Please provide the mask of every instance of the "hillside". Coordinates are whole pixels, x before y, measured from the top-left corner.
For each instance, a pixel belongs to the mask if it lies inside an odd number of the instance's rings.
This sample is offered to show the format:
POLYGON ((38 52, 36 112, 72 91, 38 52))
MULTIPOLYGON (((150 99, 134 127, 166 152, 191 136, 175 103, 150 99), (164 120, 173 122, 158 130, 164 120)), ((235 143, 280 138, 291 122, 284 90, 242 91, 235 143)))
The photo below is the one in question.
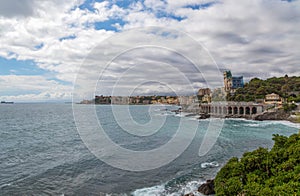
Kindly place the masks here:
POLYGON ((249 82, 245 84, 244 88, 241 88, 237 89, 235 94, 233 95, 228 95, 227 98, 228 101, 254 101, 257 99, 264 99, 265 95, 267 94, 274 93, 278 94, 282 97, 288 99, 288 101, 293 101, 300 102, 300 95, 296 96, 298 94, 294 92, 300 91, 300 77, 290 77, 286 76, 277 78, 278 77, 274 77, 264 80, 258 78, 254 78, 249 81, 249 82))

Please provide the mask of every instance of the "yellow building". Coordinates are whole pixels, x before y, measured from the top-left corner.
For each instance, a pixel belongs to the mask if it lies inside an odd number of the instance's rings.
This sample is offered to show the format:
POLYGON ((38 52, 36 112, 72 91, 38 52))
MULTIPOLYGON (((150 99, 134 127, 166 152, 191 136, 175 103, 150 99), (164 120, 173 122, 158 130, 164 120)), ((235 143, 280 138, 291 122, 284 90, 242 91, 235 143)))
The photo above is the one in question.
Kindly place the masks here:
POLYGON ((273 93, 271 94, 267 94, 265 97, 264 103, 267 104, 275 104, 282 105, 283 101, 283 99, 277 94, 273 93))
POLYGON ((205 95, 203 96, 201 102, 202 100, 202 104, 203 102, 207 103, 211 103, 212 99, 211 101, 211 96, 209 95, 205 95))

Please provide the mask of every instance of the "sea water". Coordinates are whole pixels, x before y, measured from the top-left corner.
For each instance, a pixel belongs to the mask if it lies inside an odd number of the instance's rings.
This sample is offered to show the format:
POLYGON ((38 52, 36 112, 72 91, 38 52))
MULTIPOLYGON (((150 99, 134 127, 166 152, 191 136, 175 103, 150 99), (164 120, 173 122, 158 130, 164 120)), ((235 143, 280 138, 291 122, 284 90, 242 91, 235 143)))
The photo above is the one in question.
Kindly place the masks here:
POLYGON ((128 107, 131 115, 116 118, 110 105, 75 105, 74 107, 85 109, 89 107, 95 109, 100 123, 107 135, 114 142, 124 148, 139 151, 145 151, 154 149, 165 144, 174 137, 180 121, 184 120, 186 126, 197 125, 197 132, 187 149, 175 160, 159 168, 143 171, 127 171, 113 167, 100 160, 88 150, 76 128, 71 104, 40 104, 24 104, 0 105, 0 195, 103 195, 107 194, 130 195, 180 195, 192 192, 196 193, 197 187, 207 179, 213 178, 221 167, 233 156, 241 157, 244 152, 253 150, 259 147, 271 148, 273 144, 272 134, 290 135, 299 131, 299 125, 283 121, 252 121, 240 119, 226 119, 216 142, 207 154, 203 156, 198 155, 199 149, 209 123, 209 119, 203 120, 197 120, 195 116, 187 117, 183 114, 175 114, 170 111, 175 107, 167 106, 139 106, 114 106, 116 110, 128 107), (157 132, 148 136, 138 136, 124 131, 119 122, 125 123, 131 120, 141 125, 146 124, 153 118, 161 118, 165 117, 165 123, 157 132))

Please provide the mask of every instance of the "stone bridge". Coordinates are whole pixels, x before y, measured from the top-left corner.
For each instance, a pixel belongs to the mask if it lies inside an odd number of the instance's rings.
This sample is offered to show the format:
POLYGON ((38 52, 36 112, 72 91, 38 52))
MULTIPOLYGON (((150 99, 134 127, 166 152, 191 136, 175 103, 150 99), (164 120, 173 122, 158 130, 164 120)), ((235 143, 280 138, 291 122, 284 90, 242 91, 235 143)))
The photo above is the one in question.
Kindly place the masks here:
POLYGON ((200 104, 200 112, 210 114, 216 116, 249 116, 257 114, 264 112, 264 105, 251 102, 211 102, 213 103, 204 104, 200 104))

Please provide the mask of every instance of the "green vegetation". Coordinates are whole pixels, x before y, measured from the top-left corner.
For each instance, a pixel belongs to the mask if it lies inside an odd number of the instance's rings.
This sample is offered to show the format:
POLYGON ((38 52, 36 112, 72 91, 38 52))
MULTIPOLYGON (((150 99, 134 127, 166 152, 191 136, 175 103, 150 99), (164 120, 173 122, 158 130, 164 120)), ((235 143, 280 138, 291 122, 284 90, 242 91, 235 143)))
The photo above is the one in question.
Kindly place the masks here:
POLYGON ((228 162, 218 173, 215 180, 215 190, 218 195, 296 195, 300 195, 300 131, 298 134, 294 134, 289 137, 282 136, 277 134, 272 136, 275 143, 273 147, 270 151, 264 148, 260 148, 251 152, 246 152, 240 160, 235 157, 229 160, 228 162))
POLYGON ((262 80, 258 78, 254 78, 249 81, 250 82, 245 84, 244 88, 241 88, 237 89, 235 94, 233 95, 228 95, 227 100, 230 101, 254 101, 257 99, 264 99, 266 94, 274 93, 278 94, 282 97, 287 99, 288 101, 293 102, 291 101, 300 102, 300 93, 298 96, 292 92, 299 91, 300 91, 300 77, 290 77, 286 76, 277 78, 278 77, 274 77, 264 80, 262 80))
POLYGON ((283 107, 284 111, 288 112, 296 109, 297 107, 297 105, 293 103, 291 104, 286 103, 282 105, 284 106, 283 107))
POLYGON ((296 113, 296 116, 294 120, 295 123, 300 123, 300 113, 296 113))

